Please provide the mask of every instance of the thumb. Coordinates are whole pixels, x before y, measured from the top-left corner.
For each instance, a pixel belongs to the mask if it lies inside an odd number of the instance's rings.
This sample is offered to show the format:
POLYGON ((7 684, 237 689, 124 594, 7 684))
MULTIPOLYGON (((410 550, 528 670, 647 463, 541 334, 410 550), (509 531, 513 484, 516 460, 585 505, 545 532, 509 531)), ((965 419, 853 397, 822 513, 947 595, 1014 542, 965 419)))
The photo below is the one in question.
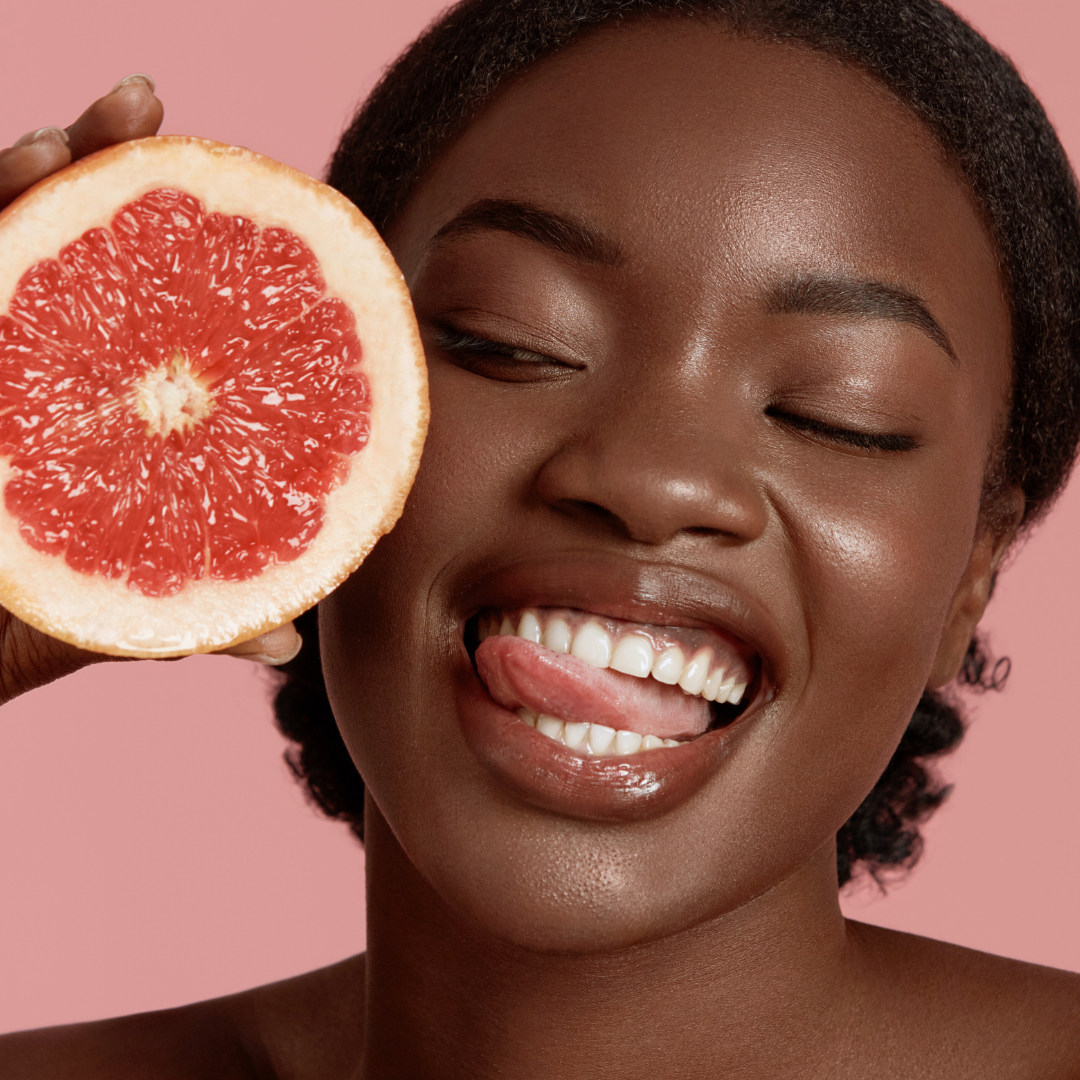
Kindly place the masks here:
POLYGON ((221 651, 226 655, 231 655, 269 666, 278 666, 292 660, 299 652, 303 642, 294 625, 290 622, 252 639, 221 651))

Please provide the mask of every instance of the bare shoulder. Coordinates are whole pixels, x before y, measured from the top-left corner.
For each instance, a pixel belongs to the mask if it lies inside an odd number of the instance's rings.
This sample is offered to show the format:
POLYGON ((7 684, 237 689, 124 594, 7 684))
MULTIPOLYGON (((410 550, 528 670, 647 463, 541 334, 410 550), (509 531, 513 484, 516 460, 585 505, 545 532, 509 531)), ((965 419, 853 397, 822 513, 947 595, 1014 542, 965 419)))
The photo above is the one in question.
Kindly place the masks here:
POLYGON ((1013 960, 936 940, 851 922, 848 931, 862 946, 866 976, 863 981, 882 1004, 880 1015, 888 1018, 883 1025, 880 1045, 894 1045, 897 1058, 911 1064, 926 1056, 925 1075, 936 1076, 1048 1080, 1080 1080, 1080 974, 1013 960))
POLYGON ((265 1071, 259 1075, 284 1080, 345 1080, 355 1074, 364 1046, 365 955, 359 954, 337 964, 224 999, 236 1031, 252 1054, 258 1056, 265 1071))
POLYGON ((344 1080, 352 1074, 363 1048, 364 956, 360 955, 314 972, 233 995, 183 1007, 103 1021, 23 1032, 0 1037, 0 1075, 9 1080, 127 1080, 244 1080, 344 1080))

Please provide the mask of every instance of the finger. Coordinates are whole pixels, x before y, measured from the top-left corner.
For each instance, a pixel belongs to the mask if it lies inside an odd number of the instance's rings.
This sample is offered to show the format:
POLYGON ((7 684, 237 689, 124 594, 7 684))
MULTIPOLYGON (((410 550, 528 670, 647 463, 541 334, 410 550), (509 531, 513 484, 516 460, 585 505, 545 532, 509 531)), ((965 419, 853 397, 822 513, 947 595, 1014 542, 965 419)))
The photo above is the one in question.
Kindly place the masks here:
POLYGON ((155 85, 148 75, 136 74, 123 79, 110 93, 94 102, 67 130, 71 159, 75 160, 117 143, 154 135, 160 126, 163 116, 163 106, 155 95, 155 85))
POLYGON ((50 174, 67 165, 72 160, 67 133, 55 127, 47 127, 23 136, 10 148, 0 151, 0 207, 5 206, 30 187, 50 174))
POLYGON ((270 666, 278 666, 292 660, 299 652, 303 642, 294 625, 290 622, 260 636, 227 649, 223 653, 270 666))

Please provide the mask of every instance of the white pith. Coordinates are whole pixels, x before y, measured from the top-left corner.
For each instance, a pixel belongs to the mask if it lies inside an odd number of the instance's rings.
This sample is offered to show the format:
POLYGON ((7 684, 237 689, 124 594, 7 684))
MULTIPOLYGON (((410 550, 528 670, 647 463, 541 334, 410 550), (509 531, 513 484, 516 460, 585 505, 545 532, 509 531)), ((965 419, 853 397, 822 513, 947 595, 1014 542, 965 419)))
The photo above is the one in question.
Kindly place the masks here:
MULTIPOLYGON (((426 366, 409 296, 399 269, 372 226, 347 199, 302 173, 241 148, 183 137, 136 140, 91 156, 38 185, 0 215, 0 314, 6 313, 23 272, 95 227, 107 227, 119 207, 161 187, 179 188, 199 199, 208 211, 247 217, 261 227, 280 226, 299 236, 316 254, 329 296, 342 300, 352 310, 363 349, 361 368, 371 383, 370 435, 365 449, 353 459, 348 478, 325 499, 325 524, 302 555, 244 582, 192 581, 172 597, 146 597, 129 589, 124 582, 72 570, 61 558, 35 551, 20 538, 17 521, 0 509, 0 604, 41 630, 78 646, 116 655, 165 657, 212 651, 257 636, 306 610, 349 575, 399 516, 418 464, 427 424, 426 366)), ((201 406, 192 390, 173 379, 173 386, 147 400, 148 423, 183 425, 201 406)), ((14 474, 10 462, 0 459, 0 491, 14 474)))
POLYGON ((213 394, 193 373, 186 358, 177 353, 172 362, 146 374, 133 385, 131 396, 135 411, 147 423, 147 437, 160 436, 165 439, 176 430, 186 434, 210 415, 214 406, 213 394))

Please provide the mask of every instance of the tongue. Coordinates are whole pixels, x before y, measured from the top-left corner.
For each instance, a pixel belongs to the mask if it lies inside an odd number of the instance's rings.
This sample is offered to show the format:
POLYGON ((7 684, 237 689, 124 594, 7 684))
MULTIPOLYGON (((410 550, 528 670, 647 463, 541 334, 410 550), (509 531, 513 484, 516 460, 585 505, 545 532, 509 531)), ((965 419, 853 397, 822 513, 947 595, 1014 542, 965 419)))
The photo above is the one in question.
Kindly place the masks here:
POLYGON ((642 679, 595 667, 575 657, 558 653, 521 638, 503 635, 486 638, 477 648, 476 661, 479 674, 493 698, 503 706, 515 710, 521 707, 569 721, 604 724, 609 727, 667 738, 702 734, 712 720, 709 705, 703 698, 686 695, 678 687, 664 685, 651 678, 642 679))

